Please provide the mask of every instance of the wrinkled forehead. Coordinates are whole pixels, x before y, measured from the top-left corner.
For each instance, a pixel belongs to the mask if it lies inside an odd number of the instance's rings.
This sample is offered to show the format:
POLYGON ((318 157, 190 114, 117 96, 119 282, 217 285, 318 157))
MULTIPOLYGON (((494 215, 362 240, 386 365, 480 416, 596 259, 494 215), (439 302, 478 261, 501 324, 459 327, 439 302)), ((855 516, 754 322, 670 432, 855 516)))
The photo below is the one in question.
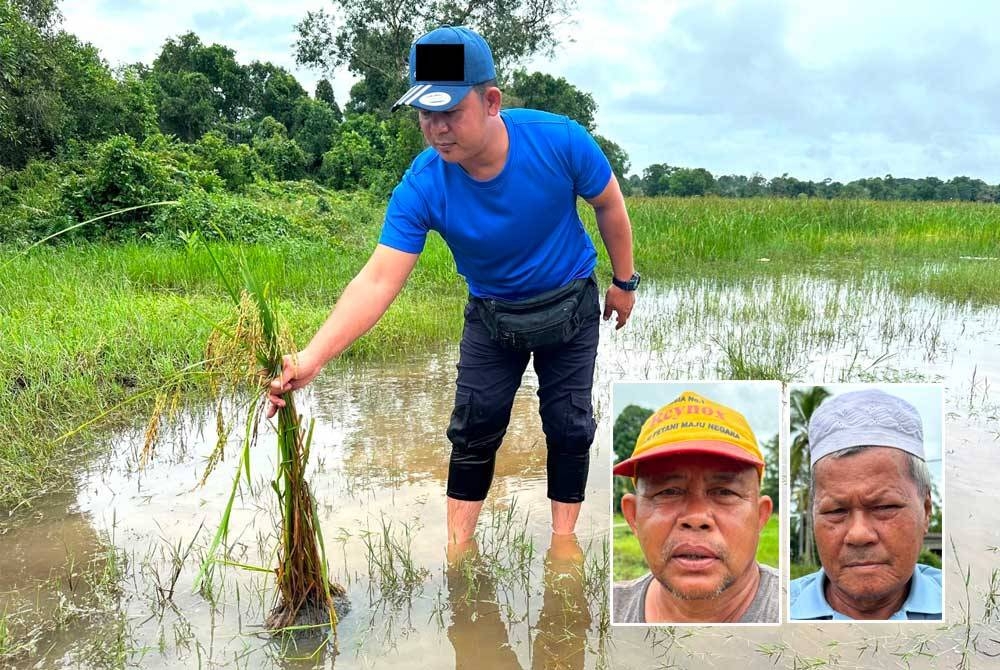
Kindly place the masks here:
POLYGON ((656 484, 674 481, 688 481, 694 479, 704 479, 711 482, 734 482, 746 480, 758 481, 757 470, 752 464, 712 454, 679 454, 637 463, 637 480, 645 484, 656 484))
POLYGON ((882 446, 864 446, 841 452, 835 452, 820 459, 813 465, 814 480, 817 490, 870 487, 889 484, 912 484, 908 470, 907 453, 897 448, 882 446), (859 477, 859 470, 870 476, 859 477))

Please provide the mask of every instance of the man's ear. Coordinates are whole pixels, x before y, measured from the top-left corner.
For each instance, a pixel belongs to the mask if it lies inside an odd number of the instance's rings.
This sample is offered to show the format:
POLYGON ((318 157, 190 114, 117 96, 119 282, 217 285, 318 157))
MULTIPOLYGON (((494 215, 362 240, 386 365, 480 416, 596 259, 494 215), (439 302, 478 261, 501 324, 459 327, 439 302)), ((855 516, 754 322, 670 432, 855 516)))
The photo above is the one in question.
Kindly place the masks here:
POLYGON ((494 116, 498 115, 502 104, 502 93, 498 87, 489 87, 485 92, 484 96, 488 113, 490 116, 494 116))
POLYGON ((627 493, 623 495, 621 502, 622 513, 634 534, 636 531, 635 517, 636 513, 636 504, 637 502, 635 494, 631 493, 627 493))
POLYGON ((767 523, 773 510, 773 502, 769 495, 760 495, 758 502, 758 532, 761 532, 767 523))
POLYGON ((924 500, 924 511, 925 513, 924 530, 925 535, 929 529, 932 513, 932 502, 930 494, 928 493, 924 500))

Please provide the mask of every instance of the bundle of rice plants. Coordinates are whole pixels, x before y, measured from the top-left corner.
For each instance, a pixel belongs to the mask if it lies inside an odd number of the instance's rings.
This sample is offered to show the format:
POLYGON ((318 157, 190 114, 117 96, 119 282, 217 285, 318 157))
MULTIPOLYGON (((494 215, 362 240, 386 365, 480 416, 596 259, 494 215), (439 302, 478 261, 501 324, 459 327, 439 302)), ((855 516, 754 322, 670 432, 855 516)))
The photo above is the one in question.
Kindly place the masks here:
MULTIPOLYGON (((305 427, 290 392, 284 395, 285 404, 277 413, 277 472, 270 486, 276 494, 281 515, 277 566, 274 570, 277 582, 276 602, 265 623, 271 630, 296 630, 325 619, 334 637, 338 619, 334 598, 342 601, 346 594, 343 588, 329 582, 325 547, 314 500, 305 477, 313 430, 313 421, 305 427)), ((206 365, 220 392, 224 387, 244 392, 249 386, 254 398, 248 407, 240 459, 223 517, 195 583, 195 589, 218 559, 219 548, 227 537, 231 510, 242 478, 250 485, 249 452, 258 439, 259 428, 268 408, 267 387, 270 379, 281 373, 282 352, 295 350, 287 331, 280 323, 269 285, 253 275, 246 260, 232 252, 228 255, 241 280, 240 288, 232 283, 211 247, 205 245, 236 308, 234 318, 228 323, 216 325, 207 347, 206 365)), ((225 430, 220 430, 218 443, 208 461, 203 481, 220 461, 227 438, 225 430)), ((218 425, 225 426, 220 393, 218 425)))
MULTIPOLYGON (((218 440, 201 478, 202 484, 222 460, 229 433, 223 409, 226 392, 244 397, 249 389, 252 399, 248 404, 239 461, 221 521, 195 581, 195 591, 218 563, 235 565, 219 555, 229 531, 230 515, 242 480, 250 487, 250 451, 257 443, 261 424, 268 408, 267 387, 270 379, 281 373, 282 352, 295 350, 287 331, 280 323, 269 285, 255 276, 244 258, 234 251, 225 251, 227 264, 241 280, 241 285, 233 284, 215 251, 206 244, 207 251, 235 307, 234 316, 223 323, 216 323, 208 343, 204 366, 218 396, 218 440)), ((280 513, 280 544, 277 550, 278 564, 273 571, 277 580, 275 604, 265 623, 268 628, 277 631, 299 630, 328 625, 332 638, 336 636, 337 612, 334 599, 343 604, 344 588, 331 583, 327 571, 326 551, 313 497, 305 476, 314 424, 304 425, 291 393, 287 393, 277 415, 277 472, 270 486, 277 496, 280 513)), ((147 460, 156 438, 160 412, 154 409, 143 452, 143 461, 147 460)), ((270 572, 267 568, 240 565, 245 568, 270 572)))

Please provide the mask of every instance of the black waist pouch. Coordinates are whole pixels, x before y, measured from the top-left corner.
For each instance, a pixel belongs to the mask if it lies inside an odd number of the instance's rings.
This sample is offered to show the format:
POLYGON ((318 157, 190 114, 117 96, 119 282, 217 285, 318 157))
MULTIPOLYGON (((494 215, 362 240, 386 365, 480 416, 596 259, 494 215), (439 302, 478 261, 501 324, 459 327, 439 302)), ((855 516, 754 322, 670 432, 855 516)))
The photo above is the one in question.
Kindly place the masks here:
POLYGON ((472 298, 480 317, 493 339, 504 348, 514 350, 531 350, 567 342, 578 332, 582 322, 582 307, 592 278, 576 279, 564 286, 521 301, 505 301, 493 299, 472 298))

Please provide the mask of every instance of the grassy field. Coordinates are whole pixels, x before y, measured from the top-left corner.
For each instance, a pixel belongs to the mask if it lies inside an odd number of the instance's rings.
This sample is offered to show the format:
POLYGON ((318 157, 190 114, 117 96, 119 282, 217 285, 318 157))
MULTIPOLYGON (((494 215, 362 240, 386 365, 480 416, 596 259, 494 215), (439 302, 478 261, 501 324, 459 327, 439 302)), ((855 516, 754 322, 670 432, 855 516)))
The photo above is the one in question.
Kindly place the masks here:
MULTIPOLYGON (((648 569, 638 541, 631 532, 624 518, 619 512, 614 517, 613 540, 613 576, 615 581, 629 580, 645 574, 648 569)), ((772 515, 762 532, 757 553, 757 562, 777 568, 779 559, 779 536, 778 515, 772 515)))
MULTIPOLYGON (((188 250, 178 237, 177 243, 71 244, 38 247, 25 254, 22 247, 0 246, 0 424, 5 438, 0 445, 0 514, 71 481, 67 442, 56 443, 54 438, 201 360, 210 323, 228 307, 204 250, 188 250)), ((748 280, 756 276, 810 274, 849 279, 872 270, 891 269, 887 279, 903 293, 929 293, 954 302, 1000 304, 1000 282, 995 282, 995 263, 985 259, 1000 249, 1000 209, 989 205, 795 200, 635 199, 628 202, 634 229, 636 264, 649 282, 665 284, 693 277, 748 280)), ((362 265, 378 237, 382 206, 351 201, 333 207, 313 191, 291 189, 284 199, 272 193, 227 197, 227 207, 238 212, 240 196, 256 209, 266 208, 275 231, 273 241, 241 247, 253 266, 271 281, 297 341, 303 345, 326 315, 344 286, 362 265), (309 228, 309 235, 295 238, 294 230, 309 228)), ((433 235, 405 291, 376 329, 347 352, 348 361, 396 356, 458 338, 466 289, 443 242, 433 235)), ((591 212, 581 208, 592 237, 598 239, 591 212)), ((599 242, 601 277, 610 270, 599 242)), ((117 422, 145 414, 138 408, 130 414, 118 413, 117 422)), ((94 433, 84 432, 71 445, 83 446, 94 433)))

